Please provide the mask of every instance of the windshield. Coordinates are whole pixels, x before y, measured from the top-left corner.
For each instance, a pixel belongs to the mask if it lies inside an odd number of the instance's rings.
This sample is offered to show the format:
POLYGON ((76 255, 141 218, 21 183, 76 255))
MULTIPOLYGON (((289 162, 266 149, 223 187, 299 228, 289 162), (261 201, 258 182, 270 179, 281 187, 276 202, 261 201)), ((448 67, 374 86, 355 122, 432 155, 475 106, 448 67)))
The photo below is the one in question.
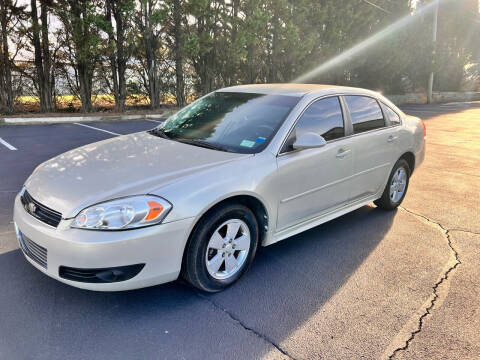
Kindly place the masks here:
POLYGON ((195 145, 226 151, 244 153, 256 153, 264 149, 294 106, 296 105, 300 98, 291 96, 225 92, 215 92, 194 102, 169 118, 161 125, 152 131, 152 133, 175 140, 195 145))

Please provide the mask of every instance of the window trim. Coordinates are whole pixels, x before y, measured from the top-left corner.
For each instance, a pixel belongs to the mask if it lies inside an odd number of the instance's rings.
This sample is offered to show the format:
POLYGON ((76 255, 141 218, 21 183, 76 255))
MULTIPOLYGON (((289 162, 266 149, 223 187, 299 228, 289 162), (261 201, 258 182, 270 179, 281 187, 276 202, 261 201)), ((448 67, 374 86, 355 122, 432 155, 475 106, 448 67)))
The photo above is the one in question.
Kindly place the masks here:
MULTIPOLYGON (((381 128, 378 128, 363 132, 357 134, 353 133, 353 124, 351 120, 350 113, 349 109, 348 108, 345 103, 345 107, 347 108, 350 125, 352 128, 352 133, 349 135, 345 137, 347 138, 351 138, 356 136, 360 136, 364 134, 369 134, 375 132, 382 131, 386 129, 389 129, 403 125, 403 117, 395 111, 394 112, 398 115, 400 116, 400 124, 392 125, 390 123, 389 119, 385 118, 388 122, 389 125, 381 128)), ((369 97, 375 99, 379 104, 382 110, 382 112, 385 117, 383 105, 387 106, 389 105, 384 104, 384 102, 370 95, 357 95, 347 94, 343 94, 339 96, 345 101, 343 98, 345 96, 360 96, 369 97)))
POLYGON ((376 98, 372 96, 368 95, 354 94, 345 94, 347 95, 343 95, 343 97, 347 97, 348 96, 352 97, 354 96, 370 98, 374 100, 377 104, 381 111, 384 122, 384 126, 366 131, 361 132, 357 133, 354 132, 353 125, 354 125, 352 120, 350 108, 348 106, 346 99, 342 99, 345 101, 345 105, 348 111, 349 115, 350 123, 352 127, 352 136, 360 135, 364 133, 369 133, 371 132, 381 130, 390 127, 390 122, 388 117, 387 117, 382 105, 383 103, 376 98))
POLYGON ((384 114, 388 120, 389 127, 393 127, 400 126, 403 124, 402 116, 396 111, 391 107, 383 102, 384 101, 379 101, 381 107, 384 114), (399 120, 399 123, 397 124, 392 124, 391 122, 390 115, 389 117, 385 108, 387 108, 389 109, 398 116, 399 120))
POLYGON ((338 99, 341 111, 342 111, 342 115, 344 130, 344 136, 339 138, 327 141, 327 144, 341 140, 342 140, 348 137, 347 132, 349 128, 348 123, 352 124, 350 120, 347 123, 346 114, 346 104, 344 104, 341 94, 327 94, 329 95, 324 95, 316 98, 309 102, 295 120, 287 134, 284 138, 277 152, 277 157, 298 152, 302 150, 296 150, 286 151, 282 152, 286 142, 295 128, 298 122, 306 111, 313 104, 318 101, 323 100, 329 98, 335 97, 338 99))
POLYGON ((340 101, 342 110, 345 133, 344 137, 328 141, 327 140, 327 145, 334 142, 368 134, 381 131, 395 127, 402 126, 403 124, 403 117, 396 111, 379 99, 372 95, 368 94, 354 94, 341 92, 339 93, 324 95, 317 97, 307 104, 295 120, 278 149, 276 157, 280 157, 286 155, 296 153, 303 150, 296 150, 281 152, 282 148, 301 117, 311 104, 319 100, 331 97, 337 97, 340 101), (361 96, 371 98, 377 101, 380 107, 385 120, 389 122, 383 127, 355 134, 353 131, 353 125, 349 109, 344 98, 346 96, 361 96), (400 118, 400 123, 392 126, 388 117, 386 117, 385 111, 383 106, 387 106, 393 110, 400 118))

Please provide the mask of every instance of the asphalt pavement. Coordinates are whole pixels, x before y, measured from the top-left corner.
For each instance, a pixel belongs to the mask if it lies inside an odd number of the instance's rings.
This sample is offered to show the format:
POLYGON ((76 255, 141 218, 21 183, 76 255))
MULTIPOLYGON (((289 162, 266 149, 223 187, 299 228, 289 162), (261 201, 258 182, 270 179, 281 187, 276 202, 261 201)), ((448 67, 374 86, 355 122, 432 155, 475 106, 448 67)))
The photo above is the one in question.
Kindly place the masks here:
POLYGON ((259 251, 251 269, 236 285, 219 294, 203 294, 180 282, 127 292, 103 293, 80 290, 60 283, 39 272, 25 260, 17 245, 12 222, 13 199, 27 177, 39 163, 75 147, 127 133, 146 130, 156 125, 154 121, 142 121, 70 124, 0 126, 0 359, 277 359, 343 359, 347 358, 450 359, 480 359, 480 247, 480 103, 457 103, 438 105, 412 105, 404 107, 405 112, 425 119, 427 127, 427 153, 425 162, 413 175, 406 198, 401 208, 394 212, 384 212, 371 205, 259 251))

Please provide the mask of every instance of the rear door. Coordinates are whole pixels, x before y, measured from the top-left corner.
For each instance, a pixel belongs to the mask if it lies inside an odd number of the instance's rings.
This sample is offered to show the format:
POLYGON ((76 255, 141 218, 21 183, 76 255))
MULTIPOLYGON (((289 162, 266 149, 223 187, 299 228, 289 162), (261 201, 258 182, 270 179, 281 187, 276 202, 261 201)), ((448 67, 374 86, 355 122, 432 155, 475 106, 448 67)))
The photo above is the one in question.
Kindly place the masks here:
POLYGON ((314 101, 301 116, 288 137, 277 159, 278 172, 275 178, 275 187, 278 198, 278 208, 277 229, 281 230, 317 216, 346 204, 350 195, 348 181, 352 173, 352 151, 345 136, 345 128, 342 107, 338 97, 334 96, 314 101), (302 150, 293 150, 291 146, 299 135, 305 132, 314 132, 324 137, 327 143, 324 147, 302 150))
POLYGON ((404 129, 401 125, 401 118, 399 114, 394 110, 384 103, 381 103, 382 108, 386 119, 387 125, 391 128, 389 133, 391 146, 392 155, 394 160, 399 159, 401 155, 405 152, 405 144, 409 144, 409 132, 404 129))
POLYGON ((389 127, 379 103, 376 99, 368 96, 344 96, 344 101, 348 109, 353 129, 353 133, 351 139, 351 144, 353 152, 353 172, 351 194, 351 201, 354 202, 371 196, 381 191, 389 175, 390 170, 393 165, 394 148, 394 144, 396 140, 395 130, 391 127, 389 127))

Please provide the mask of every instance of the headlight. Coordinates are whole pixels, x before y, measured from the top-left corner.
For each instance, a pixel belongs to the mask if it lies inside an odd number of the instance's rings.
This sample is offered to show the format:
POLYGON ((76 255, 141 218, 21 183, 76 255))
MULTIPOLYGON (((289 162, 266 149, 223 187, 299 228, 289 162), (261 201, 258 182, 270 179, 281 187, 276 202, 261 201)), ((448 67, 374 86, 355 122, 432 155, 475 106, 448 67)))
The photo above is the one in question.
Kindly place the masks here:
POLYGON ((156 196, 146 195, 118 199, 94 205, 83 210, 76 216, 70 227, 85 229, 106 230, 117 230, 137 228, 160 223, 165 217, 171 209, 172 205, 164 199, 156 196))

